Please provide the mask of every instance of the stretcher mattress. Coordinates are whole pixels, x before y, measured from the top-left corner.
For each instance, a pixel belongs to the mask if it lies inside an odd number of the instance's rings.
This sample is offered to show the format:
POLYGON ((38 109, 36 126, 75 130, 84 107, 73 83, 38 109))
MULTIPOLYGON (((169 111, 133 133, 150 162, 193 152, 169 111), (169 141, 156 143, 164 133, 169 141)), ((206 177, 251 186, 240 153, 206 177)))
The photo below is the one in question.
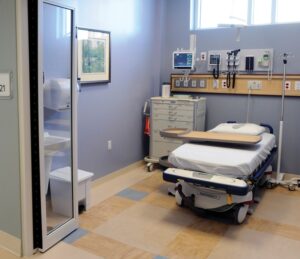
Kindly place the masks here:
POLYGON ((182 169, 191 170, 238 178, 236 177, 246 178, 255 171, 268 156, 275 145, 275 136, 268 133, 261 134, 262 140, 258 143, 254 145, 243 146, 233 145, 201 144, 185 143, 170 153, 168 160, 173 166, 182 169))

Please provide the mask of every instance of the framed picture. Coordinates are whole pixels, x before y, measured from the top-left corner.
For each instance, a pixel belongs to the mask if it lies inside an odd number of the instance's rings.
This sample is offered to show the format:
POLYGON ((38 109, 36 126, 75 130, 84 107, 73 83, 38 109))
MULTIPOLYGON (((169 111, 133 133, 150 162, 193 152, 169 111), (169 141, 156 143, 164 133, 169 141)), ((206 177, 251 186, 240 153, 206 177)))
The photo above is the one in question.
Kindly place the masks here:
POLYGON ((109 83, 111 80, 111 64, 110 41, 110 32, 98 30, 82 28, 77 28, 78 50, 78 80, 82 83, 109 83))

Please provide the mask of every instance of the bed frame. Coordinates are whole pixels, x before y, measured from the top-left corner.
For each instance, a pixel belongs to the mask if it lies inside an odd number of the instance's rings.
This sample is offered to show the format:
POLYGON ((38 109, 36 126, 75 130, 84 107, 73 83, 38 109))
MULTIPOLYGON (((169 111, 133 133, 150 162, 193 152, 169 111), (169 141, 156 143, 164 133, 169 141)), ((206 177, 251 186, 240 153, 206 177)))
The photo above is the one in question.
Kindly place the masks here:
MULTIPOLYGON (((207 173, 185 170, 174 168, 169 168, 163 172, 163 180, 176 184, 175 191, 176 189, 175 196, 177 204, 181 206, 185 205, 189 207, 219 212, 227 211, 232 209, 235 222, 241 224, 244 220, 247 214, 250 205, 253 201, 253 194, 257 186, 262 184, 265 178, 267 169, 272 163, 278 148, 274 146, 269 155, 259 167, 246 179, 233 178, 225 176, 221 176, 207 173), (214 203, 215 207, 204 206, 204 209, 201 205, 202 202, 207 205, 210 200, 214 203), (223 201, 213 200, 213 195, 219 195, 223 201), (205 194, 206 190, 209 192, 205 194)), ((271 126, 263 124, 260 125, 268 128, 270 133, 273 134, 273 130, 271 126)))

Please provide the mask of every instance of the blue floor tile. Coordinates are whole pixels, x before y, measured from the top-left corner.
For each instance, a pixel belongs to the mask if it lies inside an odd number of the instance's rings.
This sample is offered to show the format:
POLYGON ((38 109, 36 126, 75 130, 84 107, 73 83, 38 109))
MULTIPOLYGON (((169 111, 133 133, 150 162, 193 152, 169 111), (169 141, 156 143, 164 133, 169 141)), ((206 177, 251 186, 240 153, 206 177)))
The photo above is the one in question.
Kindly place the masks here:
POLYGON ((153 259, 168 259, 168 257, 157 255, 158 256, 154 256, 153 259))
POLYGON ((137 191, 129 188, 127 189, 126 189, 122 191, 117 194, 119 196, 133 200, 138 201, 142 199, 148 195, 148 193, 146 192, 137 191))
POLYGON ((79 228, 73 232, 64 239, 63 241, 69 244, 71 244, 77 240, 84 236, 88 233, 88 232, 89 231, 79 228))

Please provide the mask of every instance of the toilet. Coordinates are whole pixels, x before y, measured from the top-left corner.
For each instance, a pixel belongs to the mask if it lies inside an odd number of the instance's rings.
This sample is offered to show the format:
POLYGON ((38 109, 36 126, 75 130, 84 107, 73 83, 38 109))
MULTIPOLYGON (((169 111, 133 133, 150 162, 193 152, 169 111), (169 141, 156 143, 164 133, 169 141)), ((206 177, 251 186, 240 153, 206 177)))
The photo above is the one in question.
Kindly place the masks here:
MULTIPOLYGON (((51 203, 53 212, 63 216, 72 217, 72 203, 70 202, 72 199, 71 171, 71 167, 63 167, 50 172, 50 177, 51 203)), ((87 210, 90 208, 91 204, 90 192, 91 186, 91 180, 94 174, 94 173, 78 169, 78 184, 77 191, 78 205, 83 205, 84 209, 87 210)))

